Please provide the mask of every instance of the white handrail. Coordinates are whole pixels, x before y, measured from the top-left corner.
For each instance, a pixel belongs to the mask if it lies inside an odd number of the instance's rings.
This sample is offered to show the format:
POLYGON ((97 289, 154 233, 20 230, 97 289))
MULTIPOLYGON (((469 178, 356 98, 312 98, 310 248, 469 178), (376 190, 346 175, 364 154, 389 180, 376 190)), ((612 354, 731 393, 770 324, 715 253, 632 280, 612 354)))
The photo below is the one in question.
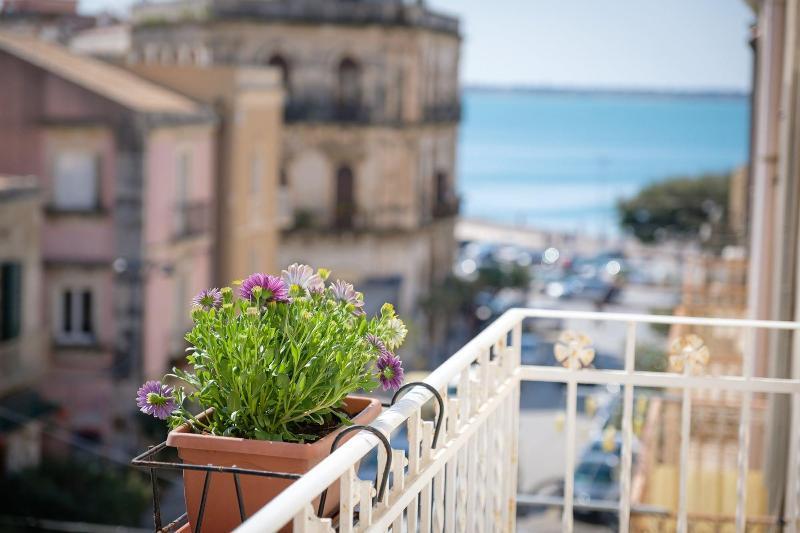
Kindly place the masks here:
POLYGON ((666 315, 654 315, 627 313, 615 313, 580 311, 515 308, 508 312, 518 314, 524 317, 535 318, 558 318, 582 320, 628 322, 663 324, 671 324, 723 327, 758 328, 788 330, 800 330, 800 322, 740 319, 728 318, 694 317, 666 315))
MULTIPOLYGON (((505 395, 512 385, 518 390, 520 381, 561 382, 569 385, 568 403, 572 408, 570 418, 574 419, 574 405, 570 404, 570 396, 576 395, 577 384, 599 384, 614 383, 626 386, 626 412, 630 417, 633 386, 644 386, 683 389, 687 397, 689 389, 707 387, 722 390, 800 394, 800 380, 764 378, 745 376, 699 376, 658 372, 633 371, 635 326, 639 323, 770 329, 775 330, 800 330, 800 322, 791 322, 554 310, 530 309, 513 309, 505 313, 430 374, 424 381, 444 394, 455 379, 471 381, 469 366, 477 363, 482 370, 474 376, 476 384, 487 391, 488 351, 505 342, 511 331, 519 332, 519 325, 525 318, 549 318, 622 322, 628 324, 628 338, 626 346, 626 367, 623 371, 586 369, 578 370, 553 367, 520 365, 519 358, 506 359, 505 387, 494 390, 505 395)), ((276 531, 305 512, 310 502, 326 488, 340 482, 340 478, 380 442, 369 432, 360 432, 247 520, 236 531, 245 532, 276 531)), ((449 445, 437 447, 437 465, 442 465, 457 454, 476 429, 491 413, 485 410, 469 420, 470 426, 463 426, 470 417, 469 412, 478 413, 474 406, 476 398, 485 403, 478 408, 493 406, 508 396, 489 397, 482 400, 466 388, 466 397, 459 388, 459 398, 445 398, 445 403, 454 407, 454 420, 449 420, 456 428, 449 445)), ((410 391, 392 407, 384 411, 372 425, 387 436, 419 412, 420 407, 432 398, 432 393, 420 387, 410 391)), ((408 487, 413 493, 393 495, 388 513, 381 516, 382 524, 396 519, 395 508, 402 510, 407 502, 415 501, 417 490, 429 483, 437 471, 427 470, 423 477, 412 479, 408 487)), ((572 530, 571 503, 564 501, 564 524, 566 532, 572 530)), ((450 529, 456 524, 463 525, 464 517, 445 517, 450 529)), ((621 499, 621 512, 626 515, 631 507, 628 497, 621 499)), ((686 521, 686 505, 684 501, 679 514, 686 521)), ((623 488, 630 491, 630 480, 623 481, 623 488)), ((627 442, 625 454, 630 455, 631 442, 627 442)), ((627 515, 620 527, 627 530, 627 515)), ((631 432, 630 421, 626 422, 627 433, 631 432)), ((630 475, 629 456, 626 475, 630 475)), ((474 519, 474 514, 466 518, 468 522, 474 519)), ((568 462, 566 472, 573 471, 568 462)), ((690 409, 690 404, 686 402, 684 410, 690 409)), ((688 419, 684 412, 684 426, 688 419)), ((455 493, 449 492, 451 500, 455 493)))

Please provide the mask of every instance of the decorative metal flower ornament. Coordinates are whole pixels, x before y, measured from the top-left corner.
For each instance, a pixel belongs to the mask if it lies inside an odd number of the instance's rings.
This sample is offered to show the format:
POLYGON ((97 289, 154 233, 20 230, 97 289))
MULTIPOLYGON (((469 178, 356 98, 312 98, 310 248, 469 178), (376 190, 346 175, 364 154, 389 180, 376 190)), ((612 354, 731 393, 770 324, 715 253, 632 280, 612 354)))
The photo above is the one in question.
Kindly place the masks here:
POLYGON ((695 334, 689 334, 674 339, 670 345, 669 360, 671 370, 678 372, 688 371, 697 373, 702 371, 704 367, 708 364, 710 357, 710 353, 708 348, 701 337, 695 334))
POLYGON ((595 357, 595 350, 591 347, 592 341, 587 335, 572 331, 563 331, 554 347, 554 354, 557 361, 567 368, 574 369, 584 368, 590 365, 595 357))

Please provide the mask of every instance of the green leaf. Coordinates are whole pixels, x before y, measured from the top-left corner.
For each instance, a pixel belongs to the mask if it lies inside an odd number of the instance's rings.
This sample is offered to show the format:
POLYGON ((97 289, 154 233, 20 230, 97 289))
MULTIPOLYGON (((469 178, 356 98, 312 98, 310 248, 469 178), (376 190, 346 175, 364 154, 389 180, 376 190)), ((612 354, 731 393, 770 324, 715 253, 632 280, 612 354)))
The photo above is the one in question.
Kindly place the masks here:
POLYGON ((270 433, 257 428, 254 432, 257 440, 281 441, 283 441, 282 436, 276 433, 270 433))
POLYGON ((287 374, 283 373, 276 375, 276 383, 279 389, 286 389, 288 386, 289 382, 289 378, 287 374))

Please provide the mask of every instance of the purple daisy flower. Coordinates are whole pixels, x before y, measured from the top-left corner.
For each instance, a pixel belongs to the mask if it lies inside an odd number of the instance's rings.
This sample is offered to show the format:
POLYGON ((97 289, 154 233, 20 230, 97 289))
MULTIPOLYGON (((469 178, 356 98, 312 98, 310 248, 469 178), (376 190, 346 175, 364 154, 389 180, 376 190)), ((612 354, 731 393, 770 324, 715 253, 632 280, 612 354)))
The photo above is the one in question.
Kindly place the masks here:
POLYGON ((365 314, 363 307, 364 306, 363 295, 355 290, 352 284, 346 282, 341 280, 337 280, 329 286, 330 287, 333 297, 337 300, 346 304, 354 305, 353 315, 361 315, 365 314))
POLYGON ((282 280, 290 287, 296 285, 309 292, 321 292, 324 288, 324 283, 319 275, 315 274, 313 270, 310 266, 302 264, 294 263, 282 271, 282 280))
POLYGON ((161 419, 167 419, 177 406, 173 394, 173 387, 165 385, 159 381, 152 380, 147 382, 137 390, 137 404, 141 412, 155 417, 161 419))
POLYGON ((373 334, 369 333, 365 335, 365 338, 370 345, 377 349, 382 353, 387 351, 385 344, 379 337, 373 334))
POLYGON ((203 289, 193 298, 192 303, 194 306, 202 308, 206 310, 215 309, 219 309, 222 304, 222 292, 217 288, 203 289))
POLYGON ((401 360, 389 351, 383 350, 376 364, 378 371, 378 378, 384 391, 390 389, 397 389, 403 384, 404 372, 401 360))
POLYGON ((240 290, 240 295, 243 299, 254 300, 253 290, 258 286, 261 290, 261 300, 264 302, 280 302, 285 303, 289 301, 288 287, 281 278, 263 273, 253 273, 241 283, 240 290))

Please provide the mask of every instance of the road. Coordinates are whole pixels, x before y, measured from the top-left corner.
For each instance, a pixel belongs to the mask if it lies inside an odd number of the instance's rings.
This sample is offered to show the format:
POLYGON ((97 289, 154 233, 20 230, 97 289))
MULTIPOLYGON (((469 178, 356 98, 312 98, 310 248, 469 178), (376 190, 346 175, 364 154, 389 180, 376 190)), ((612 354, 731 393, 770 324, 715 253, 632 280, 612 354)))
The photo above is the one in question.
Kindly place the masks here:
MULTIPOLYGON (((519 490, 523 493, 540 493, 563 479, 565 460, 565 433, 563 428, 565 404, 565 388, 562 384, 527 382, 522 384, 520 424, 520 457, 519 490)), ((589 336, 597 352, 596 368, 622 368, 627 324, 622 323, 564 320, 558 330, 577 330, 589 336)), ((675 292, 635 286, 624 289, 619 303, 606 306, 603 311, 627 313, 650 313, 654 310, 673 306, 678 302, 675 292)), ((604 393, 603 389, 586 386, 579 389, 578 416, 576 421, 577 461, 581 451, 590 441, 597 428, 583 410, 585 397, 604 393)), ((553 509, 519 517, 518 526, 519 531, 554 532, 561 531, 559 510, 553 509)), ((593 303, 555 300, 539 295, 532 295, 528 306, 554 309, 595 310, 593 303)), ((529 355, 531 364, 556 364, 552 351, 552 342, 543 341, 534 354, 529 355)), ((647 344, 663 346, 665 341, 663 336, 648 326, 642 326, 637 331, 637 345, 647 344)), ((576 523, 576 531, 609 531, 608 527, 576 523)), ((557 336, 553 331, 547 337, 557 336)))

